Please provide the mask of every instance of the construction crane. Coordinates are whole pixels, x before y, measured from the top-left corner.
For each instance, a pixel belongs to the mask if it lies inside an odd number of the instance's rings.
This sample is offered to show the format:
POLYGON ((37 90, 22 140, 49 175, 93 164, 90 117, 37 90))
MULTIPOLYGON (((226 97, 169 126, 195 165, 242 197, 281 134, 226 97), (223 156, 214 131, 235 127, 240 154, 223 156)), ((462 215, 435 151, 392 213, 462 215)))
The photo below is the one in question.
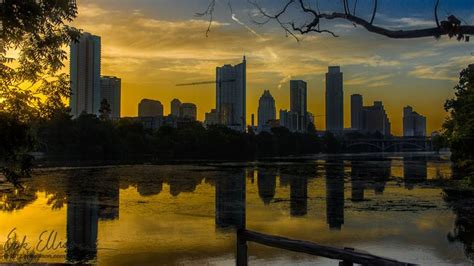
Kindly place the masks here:
POLYGON ((202 81, 187 83, 182 83, 174 85, 176 86, 191 86, 202 85, 211 84, 215 84, 219 82, 220 83, 234 82, 237 80, 235 79, 229 79, 231 80, 215 81, 202 81))

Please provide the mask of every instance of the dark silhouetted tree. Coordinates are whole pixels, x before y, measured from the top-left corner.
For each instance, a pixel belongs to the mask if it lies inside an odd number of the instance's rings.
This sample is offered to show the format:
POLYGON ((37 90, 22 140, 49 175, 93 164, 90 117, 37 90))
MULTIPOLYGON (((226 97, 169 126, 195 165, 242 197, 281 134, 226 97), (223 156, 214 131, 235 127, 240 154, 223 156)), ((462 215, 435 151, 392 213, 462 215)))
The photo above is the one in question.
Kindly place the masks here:
POLYGON ((449 113, 449 117, 443 125, 444 132, 443 133, 447 140, 452 153, 452 159, 461 170, 466 170, 472 174, 474 171, 474 150, 471 148, 474 147, 474 65, 471 65, 460 73, 459 83, 454 87, 455 97, 446 101, 445 106, 445 110, 449 113))
POLYGON ((69 96, 70 90, 68 76, 57 72, 64 66, 63 62, 67 59, 67 52, 62 48, 79 37, 80 32, 66 24, 75 18, 77 11, 75 1, 69 0, 6 0, 0 2, 0 17, 2 28, 0 39, 0 96, 3 100, 0 106, 0 111, 10 113, 20 120, 26 121, 39 116, 47 116, 51 114, 51 109, 57 107, 63 107, 63 100, 69 96), (14 49, 18 52, 18 56, 12 57, 7 57, 7 52, 14 49))
POLYGON ((99 111, 100 115, 99 118, 102 120, 108 120, 110 119, 111 109, 110 105, 106 99, 103 99, 101 102, 99 111))
POLYGON ((8 152, 0 154, 0 168, 5 176, 12 181, 12 178, 27 174, 31 158, 27 153, 32 146, 29 129, 31 122, 39 118, 51 118, 54 114, 55 110, 64 108, 64 101, 70 94, 69 80, 67 75, 59 72, 68 56, 63 47, 79 37, 80 32, 66 24, 75 18, 77 11, 75 0, 2 0, 0 4, 0 119, 3 123, 0 145, 0 149, 8 152), (16 57, 8 57, 7 52, 15 50, 16 57), (14 142, 15 146, 9 146, 14 142))

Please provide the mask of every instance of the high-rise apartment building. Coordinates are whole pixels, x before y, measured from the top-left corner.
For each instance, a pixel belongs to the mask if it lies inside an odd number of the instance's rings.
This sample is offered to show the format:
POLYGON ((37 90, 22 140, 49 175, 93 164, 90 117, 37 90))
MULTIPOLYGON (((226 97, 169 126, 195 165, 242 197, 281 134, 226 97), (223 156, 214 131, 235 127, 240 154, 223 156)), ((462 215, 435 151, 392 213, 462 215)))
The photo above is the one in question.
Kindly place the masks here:
POLYGON ((415 137, 426 136, 426 117, 421 115, 414 111, 412 107, 408 106, 404 108, 403 113, 403 136, 408 137, 415 137))
POLYGON ((343 132, 344 122, 343 95, 343 74, 340 70, 340 66, 330 66, 328 69, 328 73, 326 73, 326 130, 337 133, 343 132))
POLYGON ((99 115, 100 104, 101 100, 100 76, 101 70, 101 40, 99 36, 96 36, 89 33, 83 33, 78 41, 79 42, 72 42, 70 46, 70 65, 71 93, 70 103, 71 113, 73 117, 78 117, 82 112, 99 115))
POLYGON ((121 112, 121 79, 116 77, 110 76, 102 76, 100 84, 101 90, 101 99, 105 99, 109 105, 111 111, 110 115, 112 119, 119 119, 121 112))
POLYGON ((244 131, 246 130, 246 60, 244 55, 242 63, 234 66, 230 65, 226 65, 216 68, 216 109, 221 119, 223 124, 235 130, 244 131))
POLYGON ((298 122, 297 131, 306 131, 307 127, 308 120, 307 113, 307 83, 302 80, 290 80, 290 111, 298 114, 298 122))

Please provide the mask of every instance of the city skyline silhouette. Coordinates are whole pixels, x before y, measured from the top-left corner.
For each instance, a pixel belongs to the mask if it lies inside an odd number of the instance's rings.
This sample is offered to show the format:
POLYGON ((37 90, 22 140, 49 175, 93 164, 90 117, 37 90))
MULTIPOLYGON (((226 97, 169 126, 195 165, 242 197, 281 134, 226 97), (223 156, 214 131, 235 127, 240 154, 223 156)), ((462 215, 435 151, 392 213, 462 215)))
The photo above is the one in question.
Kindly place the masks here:
MULTIPOLYGON (((164 113, 170 113, 168 103, 175 98, 198 105, 198 120, 204 120, 204 113, 215 107, 215 85, 175 87, 177 83, 211 80, 215 79, 215 67, 227 64, 237 64, 244 53, 248 56, 246 121, 251 121, 251 114, 256 114, 260 95, 266 90, 270 90, 275 99, 277 109, 289 109, 289 79, 302 79, 308 82, 308 110, 316 116, 324 114, 325 104, 324 96, 325 82, 324 75, 329 65, 339 65, 345 74, 344 85, 344 127, 350 128, 350 94, 361 93, 369 103, 378 100, 383 101, 392 124, 394 134, 402 135, 403 106, 412 105, 418 112, 428 117, 427 132, 438 131, 446 116, 442 107, 446 99, 452 96, 452 88, 456 82, 460 70, 472 62, 472 43, 458 42, 445 37, 438 40, 427 38, 412 40, 393 40, 371 34, 360 29, 349 29, 350 23, 338 22, 331 26, 340 31, 340 38, 323 35, 307 35, 299 42, 285 36, 275 24, 258 27, 247 18, 248 14, 238 8, 240 4, 234 3, 235 16, 249 28, 237 23, 226 14, 226 7, 221 6, 210 34, 206 39, 207 21, 203 18, 190 18, 190 15, 201 9, 206 1, 197 1, 191 5, 156 3, 137 2, 132 12, 128 12, 129 4, 123 1, 113 6, 106 1, 85 1, 78 5, 79 12, 74 25, 86 31, 102 36, 102 73, 122 78, 122 116, 136 116, 136 104, 143 98, 160 100, 164 105, 164 113)), ((431 24, 431 13, 422 13, 411 16, 402 14, 403 5, 396 8, 384 2, 381 12, 390 9, 393 17, 381 16, 379 23, 394 22, 410 27, 431 24)), ((443 3, 445 7, 464 15, 467 1, 460 1, 456 3, 443 3)), ((316 119, 316 129, 325 129, 324 116, 316 119)), ((419 3, 410 8, 416 10, 424 5, 419 3)))

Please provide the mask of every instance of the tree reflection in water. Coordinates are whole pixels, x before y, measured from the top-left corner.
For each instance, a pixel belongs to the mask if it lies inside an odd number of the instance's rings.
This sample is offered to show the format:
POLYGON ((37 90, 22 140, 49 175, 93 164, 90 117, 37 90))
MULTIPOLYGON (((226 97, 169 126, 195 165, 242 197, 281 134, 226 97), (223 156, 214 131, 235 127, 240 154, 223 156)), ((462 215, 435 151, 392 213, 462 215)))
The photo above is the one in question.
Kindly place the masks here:
POLYGON ((464 247, 464 251, 466 255, 473 264, 474 262, 474 193, 470 192, 462 192, 448 189, 444 189, 444 198, 450 208, 452 209, 456 216, 454 223, 454 229, 448 233, 447 238, 450 242, 458 242, 462 243, 464 247))

